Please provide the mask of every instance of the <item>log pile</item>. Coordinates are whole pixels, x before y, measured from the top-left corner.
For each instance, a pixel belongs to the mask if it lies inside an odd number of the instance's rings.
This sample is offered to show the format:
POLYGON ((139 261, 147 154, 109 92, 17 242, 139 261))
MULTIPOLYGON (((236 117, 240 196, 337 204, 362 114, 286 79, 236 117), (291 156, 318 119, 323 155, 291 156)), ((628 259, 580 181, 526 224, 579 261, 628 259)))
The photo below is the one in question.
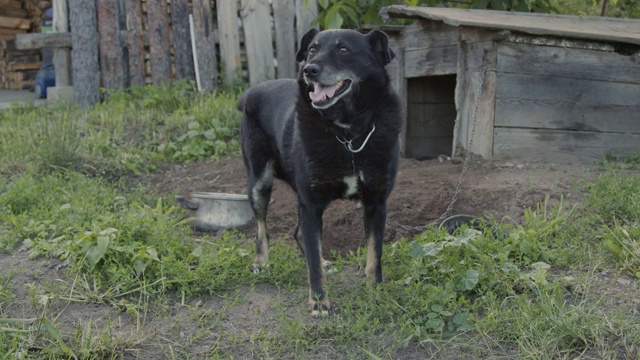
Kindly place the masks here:
POLYGON ((51 6, 51 1, 25 0, 0 0, 0 88, 16 90, 29 89, 34 86, 34 80, 38 70, 42 65, 40 50, 16 50, 15 45, 15 35, 30 32, 40 32, 40 23, 44 10, 51 6))

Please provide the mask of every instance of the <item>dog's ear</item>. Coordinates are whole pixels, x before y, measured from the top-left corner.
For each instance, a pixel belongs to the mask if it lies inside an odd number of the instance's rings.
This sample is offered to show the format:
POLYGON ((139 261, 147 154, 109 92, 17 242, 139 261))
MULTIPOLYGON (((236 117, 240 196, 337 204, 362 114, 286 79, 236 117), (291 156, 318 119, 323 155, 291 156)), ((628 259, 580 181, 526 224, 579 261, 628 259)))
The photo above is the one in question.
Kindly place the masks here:
POLYGON ((296 61, 300 62, 304 61, 307 57, 308 53, 308 48, 311 42, 315 36, 319 33, 318 29, 313 28, 308 31, 302 38, 300 44, 299 49, 296 56, 296 61))
POLYGON ((395 54, 392 49, 388 45, 388 36, 383 32, 379 30, 371 30, 366 36, 371 48, 378 58, 382 65, 387 65, 395 58, 395 54))

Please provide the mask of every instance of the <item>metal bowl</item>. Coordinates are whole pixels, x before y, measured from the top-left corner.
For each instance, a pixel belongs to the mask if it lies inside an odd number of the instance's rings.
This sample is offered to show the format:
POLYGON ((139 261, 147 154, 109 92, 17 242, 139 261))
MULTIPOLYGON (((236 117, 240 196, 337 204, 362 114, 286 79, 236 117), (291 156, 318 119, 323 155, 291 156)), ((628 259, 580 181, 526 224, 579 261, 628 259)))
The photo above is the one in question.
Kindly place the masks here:
POLYGON ((193 212, 191 226, 200 231, 214 231, 218 230, 238 227, 249 223, 253 217, 253 213, 247 196, 240 194, 234 194, 203 192, 195 192, 191 194, 191 200, 180 195, 176 196, 176 200, 184 207, 193 212))

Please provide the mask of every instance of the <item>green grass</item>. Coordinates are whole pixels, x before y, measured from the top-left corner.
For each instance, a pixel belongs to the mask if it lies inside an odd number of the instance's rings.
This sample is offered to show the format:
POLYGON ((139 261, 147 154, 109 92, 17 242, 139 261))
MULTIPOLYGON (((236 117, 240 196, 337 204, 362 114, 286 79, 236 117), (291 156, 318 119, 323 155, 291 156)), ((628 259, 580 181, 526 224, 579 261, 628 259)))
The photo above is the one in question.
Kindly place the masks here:
POLYGON ((172 359, 229 358, 306 358, 311 357, 388 359, 395 358, 499 358, 533 359, 637 357, 640 331, 636 309, 640 271, 640 177, 625 167, 612 166, 587 187, 586 201, 573 207, 549 199, 526 211, 523 223, 495 224, 485 231, 463 228, 452 235, 434 229, 384 247, 385 282, 375 286, 357 275, 364 272, 365 255, 360 251, 335 259, 336 274, 330 274, 327 286, 335 311, 329 318, 311 319, 304 305, 307 295, 306 268, 297 248, 281 239, 271 240, 271 266, 257 276, 248 270, 255 246, 240 233, 229 231, 214 237, 190 232, 181 209, 172 206, 172 199, 148 195, 144 188, 130 186, 122 175, 151 170, 165 161, 191 162, 237 151, 238 115, 234 105, 237 95, 226 93, 204 96, 195 94, 187 83, 161 88, 138 88, 110 95, 107 102, 89 110, 70 108, 15 108, 0 114, 0 146, 5 155, 0 162, 0 251, 6 256, 25 253, 36 260, 35 275, 22 275, 25 269, 6 269, 0 275, 0 358, 73 358, 92 359, 159 356, 172 359), (92 308, 101 310, 79 322, 72 316, 92 308), (61 274, 57 281, 46 278, 52 267, 61 274), (618 278, 628 285, 614 287, 618 278), (161 349, 153 354, 145 353, 152 347, 161 349))
POLYGON ((0 152, 4 154, 0 162, 0 173, 8 175, 29 172, 48 172, 61 169, 78 171, 89 175, 116 179, 125 174, 153 170, 160 161, 172 161, 191 162, 206 158, 216 159, 223 155, 239 151, 238 135, 240 114, 235 107, 238 94, 226 92, 204 95, 195 93, 193 84, 188 82, 179 82, 163 87, 134 87, 111 94, 105 102, 87 110, 67 106, 49 107, 15 107, 0 113, 0 152))

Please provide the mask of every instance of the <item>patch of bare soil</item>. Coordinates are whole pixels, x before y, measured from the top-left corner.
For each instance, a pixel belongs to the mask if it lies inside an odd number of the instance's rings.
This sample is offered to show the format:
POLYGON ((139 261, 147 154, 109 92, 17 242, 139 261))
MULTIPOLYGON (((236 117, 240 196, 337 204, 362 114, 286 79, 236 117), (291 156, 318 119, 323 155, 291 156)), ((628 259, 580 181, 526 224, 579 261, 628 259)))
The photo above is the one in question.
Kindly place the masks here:
MULTIPOLYGON (((517 222, 522 220, 525 208, 534 207, 547 196, 557 200, 562 197, 565 202, 576 202, 580 197, 582 180, 595 176, 596 172, 584 159, 563 158, 561 162, 552 163, 547 159, 523 162, 504 160, 490 161, 472 158, 463 179, 462 186, 450 215, 461 214, 490 217, 500 220, 506 217, 517 222)), ((411 226, 421 226, 430 224, 441 216, 450 204, 463 168, 463 162, 459 160, 424 160, 401 159, 395 187, 388 201, 388 217, 398 223, 411 226)), ((219 161, 205 161, 189 165, 170 165, 158 172, 142 176, 139 180, 149 185, 151 191, 167 194, 180 194, 188 197, 193 192, 245 193, 245 171, 241 156, 231 156, 219 161)), ((363 243, 364 233, 361 209, 355 201, 336 201, 324 212, 323 251, 326 255, 332 251, 343 253, 354 250, 363 243)), ((276 181, 272 197, 274 201, 269 211, 268 222, 271 237, 283 237, 294 243, 292 235, 296 223, 297 205, 295 194, 284 182, 276 181)), ((388 226, 385 241, 392 242, 413 233, 394 226, 388 226)), ((254 235, 254 225, 250 224, 239 230, 254 235)))

